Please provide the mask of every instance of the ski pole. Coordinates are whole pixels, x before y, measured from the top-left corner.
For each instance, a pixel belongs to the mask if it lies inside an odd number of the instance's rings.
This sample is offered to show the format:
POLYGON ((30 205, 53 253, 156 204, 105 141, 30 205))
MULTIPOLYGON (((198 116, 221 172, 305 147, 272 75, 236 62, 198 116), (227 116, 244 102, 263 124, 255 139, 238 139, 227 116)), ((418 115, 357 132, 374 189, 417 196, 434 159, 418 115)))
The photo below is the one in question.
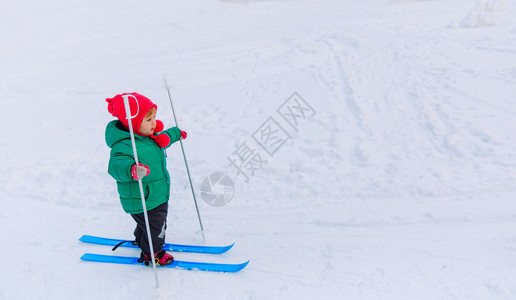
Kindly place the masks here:
MULTIPOLYGON (((123 95, 124 104, 126 113, 126 117, 128 120, 129 129, 130 133, 133 151, 135 161, 137 166, 140 164, 138 159, 133 128, 131 119, 137 116, 139 109, 139 105, 136 97, 132 95, 123 95), (135 99, 138 106, 138 110, 134 117, 131 113, 129 103, 129 97, 133 97, 135 99)), ((151 235, 150 228, 146 206, 145 199, 142 182, 142 179, 138 179, 138 181, 143 209, 146 228, 147 232, 147 236, 151 253, 151 258, 155 276, 156 288, 159 288, 159 283, 157 271, 156 266, 156 262, 154 258, 155 254, 154 253, 152 239, 151 235)))
MULTIPOLYGON (((195 194, 191 178, 187 161, 182 141, 180 138, 180 143, 183 156, 188 176, 191 189, 198 218, 199 224, 200 224, 201 232, 203 239, 203 241, 206 241, 204 233, 203 225, 201 219, 195 194)), ((169 84, 168 83, 166 76, 163 76, 164 83, 165 87, 167 90, 172 110, 176 127, 179 127, 173 103, 169 84)))

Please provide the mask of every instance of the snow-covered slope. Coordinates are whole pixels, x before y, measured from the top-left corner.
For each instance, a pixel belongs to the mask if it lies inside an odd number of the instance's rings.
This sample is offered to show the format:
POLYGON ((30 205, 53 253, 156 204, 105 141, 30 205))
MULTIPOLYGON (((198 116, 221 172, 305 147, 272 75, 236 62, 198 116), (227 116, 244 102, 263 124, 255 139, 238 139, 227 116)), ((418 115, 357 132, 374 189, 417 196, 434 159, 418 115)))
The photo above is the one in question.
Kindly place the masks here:
MULTIPOLYGON (((0 55, 1 133, 0 194, 1 256, 0 299, 116 299, 515 299, 516 283, 512 278, 516 267, 516 154, 516 0, 444 1, 390 0, 178 1, 19 1, 0 2, 0 55), (188 132, 185 148, 207 236, 206 244, 237 243, 229 253, 219 256, 176 253, 176 259, 221 262, 252 262, 236 275, 159 269, 161 287, 156 290, 151 268, 87 263, 78 259, 85 252, 109 254, 110 248, 79 243, 82 233, 130 239, 134 222, 120 207, 113 179, 106 172, 109 151, 104 141, 104 128, 111 119, 104 99, 119 93, 137 91, 158 103, 158 116, 168 127, 174 124, 168 97, 161 80, 164 73, 170 79, 180 127, 188 132), (235 182, 235 196, 227 206, 214 207, 203 202, 200 191, 202 181, 215 171, 227 174, 235 182), (256 171, 247 178, 230 164, 245 144, 254 153, 256 171), (267 150, 260 146, 260 138, 271 123, 282 127, 267 150), (285 114, 297 98, 297 118, 285 114)), ((167 242, 203 244, 179 144, 168 150, 168 167, 173 179, 167 242)), ((119 249, 119 255, 138 255, 136 250, 119 249)))

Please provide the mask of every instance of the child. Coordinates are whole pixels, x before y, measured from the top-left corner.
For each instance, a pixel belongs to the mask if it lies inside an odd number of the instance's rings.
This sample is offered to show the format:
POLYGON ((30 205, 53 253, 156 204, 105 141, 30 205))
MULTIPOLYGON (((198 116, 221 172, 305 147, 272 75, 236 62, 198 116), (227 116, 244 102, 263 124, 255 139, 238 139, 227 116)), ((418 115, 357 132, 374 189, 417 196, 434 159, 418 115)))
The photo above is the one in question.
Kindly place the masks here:
POLYGON ((170 194, 170 178, 166 166, 165 149, 181 138, 185 139, 187 134, 176 127, 170 128, 162 132, 164 126, 162 122, 155 119, 157 107, 151 100, 142 95, 136 93, 118 94, 113 98, 105 99, 108 103, 108 111, 118 119, 110 122, 107 126, 105 134, 106 143, 111 149, 108 172, 117 181, 117 188, 124 211, 132 216, 137 224, 134 234, 137 243, 142 250, 140 261, 148 265, 151 258, 138 180, 142 179, 143 187, 151 234, 153 248, 157 265, 166 265, 171 264, 174 258, 162 249, 165 243, 165 232, 167 225, 168 202, 170 194), (137 115, 131 119, 139 161, 139 167, 135 163, 126 112, 122 95, 130 95, 128 99, 131 115, 137 115))

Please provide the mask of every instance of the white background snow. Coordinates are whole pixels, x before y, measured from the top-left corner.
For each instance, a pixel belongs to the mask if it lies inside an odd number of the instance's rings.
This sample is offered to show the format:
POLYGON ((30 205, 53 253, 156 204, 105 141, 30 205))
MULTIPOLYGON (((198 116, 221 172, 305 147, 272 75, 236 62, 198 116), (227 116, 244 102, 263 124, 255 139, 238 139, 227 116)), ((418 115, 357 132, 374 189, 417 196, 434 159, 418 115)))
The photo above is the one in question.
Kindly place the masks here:
MULTIPOLYGON (((210 0, 182 1, 35 1, 22 0, 0 2, 0 131, 0 198, 3 204, 0 213, 0 299, 237 299, 516 299, 516 287, 516 1, 512 0, 334 0, 232 1, 210 0), (155 288, 152 268, 84 262, 78 258, 85 252, 112 254, 109 247, 84 244, 77 240, 83 233, 118 238, 132 238, 133 220, 121 210, 114 181, 106 172, 109 152, 104 140, 104 128, 111 119, 104 99, 125 92, 141 92, 158 104, 158 118, 173 127, 172 113, 161 75, 168 74, 181 128, 189 133, 185 147, 209 246, 237 242, 232 250, 221 256, 175 253, 176 259, 236 263, 252 260, 245 270, 235 274, 159 269, 160 289, 155 288), (236 195, 227 206, 209 207, 198 194, 204 177, 220 171, 234 178, 236 195), (251 136, 270 116, 282 124, 291 137, 271 158, 251 136), (247 182, 227 160, 244 141, 267 161, 247 182), (297 130, 288 126, 276 111, 295 91, 317 112, 300 120, 297 130)), ((167 151, 172 183, 167 242, 203 244, 179 144, 167 151)), ((139 255, 135 249, 119 249, 117 255, 139 255)))

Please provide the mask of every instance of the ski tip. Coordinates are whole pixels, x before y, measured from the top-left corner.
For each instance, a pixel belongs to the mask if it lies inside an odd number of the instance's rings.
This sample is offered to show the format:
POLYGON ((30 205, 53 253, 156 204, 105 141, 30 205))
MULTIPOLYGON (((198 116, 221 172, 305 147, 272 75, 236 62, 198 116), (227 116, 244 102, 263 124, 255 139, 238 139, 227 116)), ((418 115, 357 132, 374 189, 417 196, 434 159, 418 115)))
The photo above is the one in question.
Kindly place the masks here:
POLYGON ((241 264, 242 268, 242 269, 246 267, 250 262, 250 260, 249 260, 246 262, 241 264))
MULTIPOLYGON (((222 254, 230 250, 236 244, 234 243, 230 244, 232 245, 222 246, 217 246, 211 247, 210 251, 212 252, 205 252, 207 253, 218 254, 222 254)), ((207 246, 207 248, 210 248, 210 247, 211 246, 207 246)))
POLYGON ((247 260, 249 261, 239 264, 233 266, 236 267, 232 270, 230 271, 233 272, 237 272, 243 269, 249 264, 250 260, 247 260))
POLYGON ((223 252, 227 252, 228 251, 232 248, 234 248, 232 247, 236 244, 234 243, 232 243, 232 244, 225 247, 223 252))

